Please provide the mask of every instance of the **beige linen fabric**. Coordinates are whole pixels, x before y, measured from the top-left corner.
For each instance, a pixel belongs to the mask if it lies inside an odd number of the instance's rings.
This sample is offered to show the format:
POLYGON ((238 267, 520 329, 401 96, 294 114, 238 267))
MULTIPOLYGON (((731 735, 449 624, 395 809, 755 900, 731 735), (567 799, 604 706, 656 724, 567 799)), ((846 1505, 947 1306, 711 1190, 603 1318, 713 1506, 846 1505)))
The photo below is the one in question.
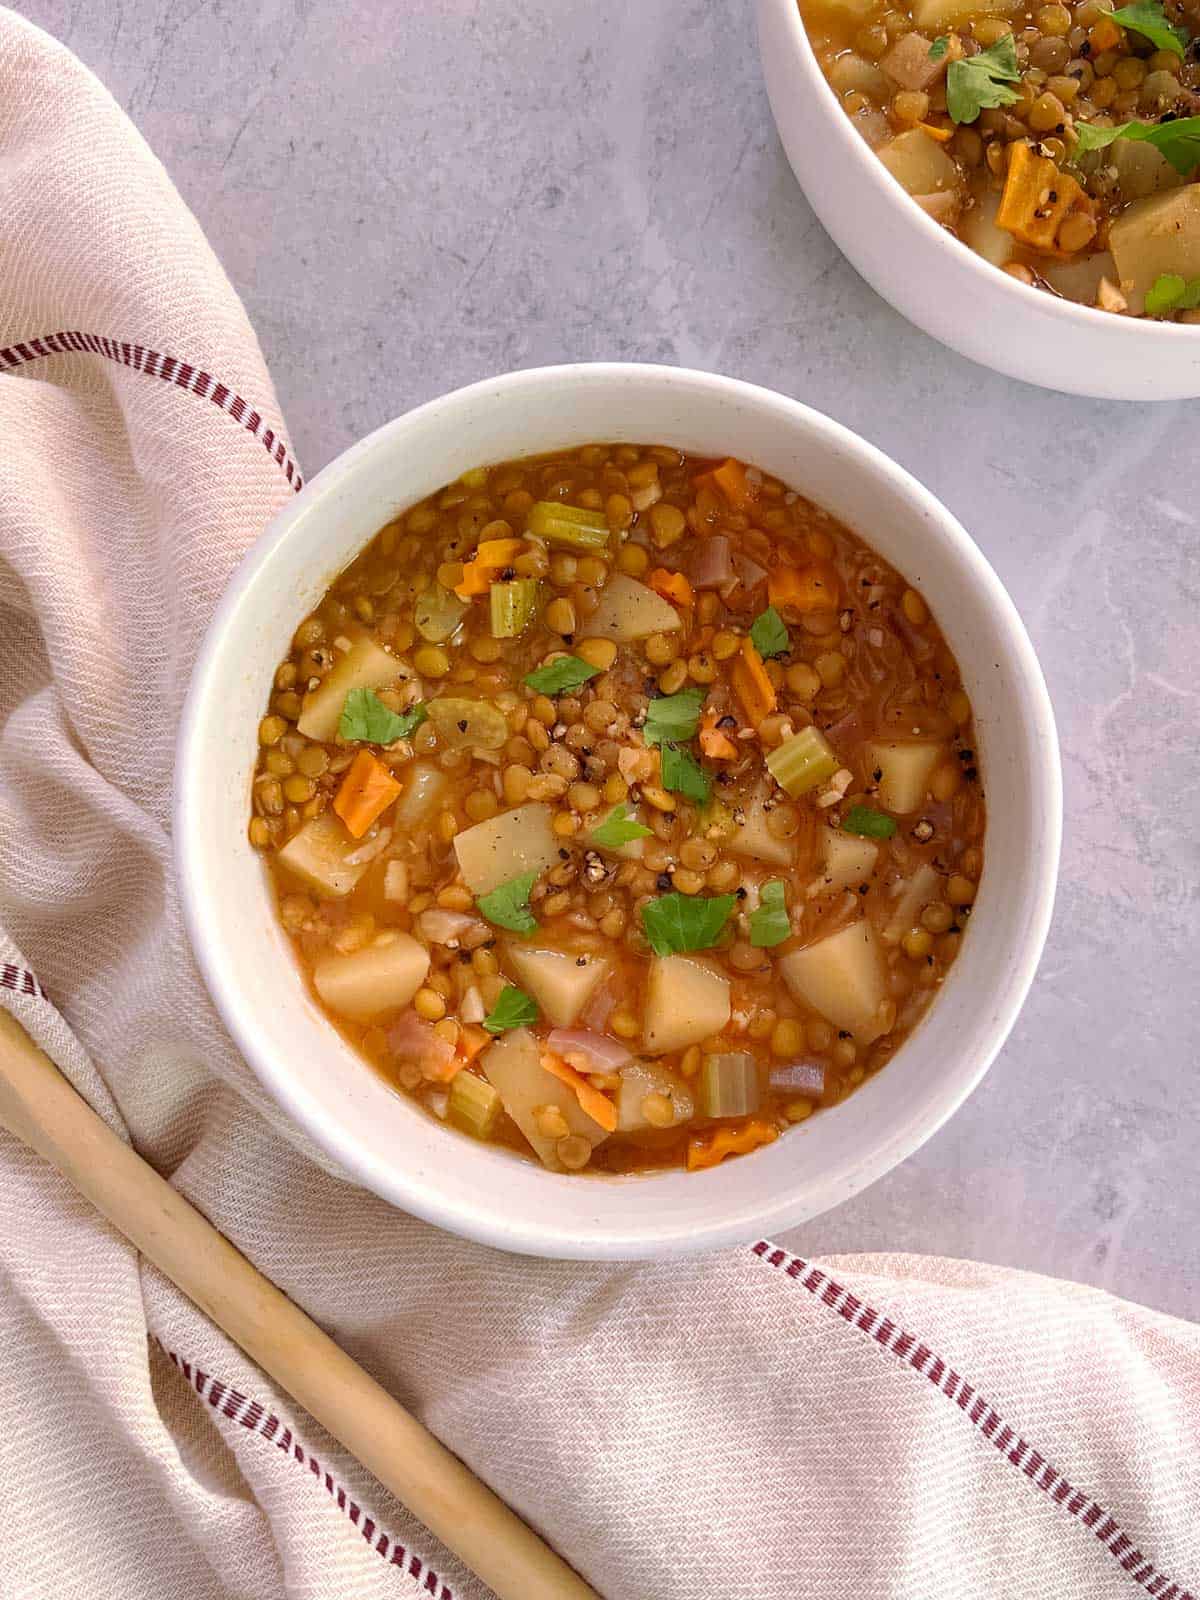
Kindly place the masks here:
MULTIPOLYGON (((904 1600, 1180 1596, 1200 1583, 1200 1330, 1087 1289, 970 1264, 908 1257, 842 1258, 812 1271, 766 1246, 673 1265, 582 1265, 514 1259, 458 1241, 394 1211, 320 1164, 257 1089, 216 1021, 186 950, 170 869, 168 826, 174 728, 199 637, 235 561, 294 490, 271 383, 242 307, 162 169, 101 87, 67 52, 9 11, 0 11, 0 995, 98 1109, 256 1262, 573 1560, 608 1600, 804 1599, 862 1594, 904 1600)), ((257 1600, 446 1595, 482 1600, 482 1588, 36 1158, 0 1134, 0 1595, 6 1600, 257 1600)))

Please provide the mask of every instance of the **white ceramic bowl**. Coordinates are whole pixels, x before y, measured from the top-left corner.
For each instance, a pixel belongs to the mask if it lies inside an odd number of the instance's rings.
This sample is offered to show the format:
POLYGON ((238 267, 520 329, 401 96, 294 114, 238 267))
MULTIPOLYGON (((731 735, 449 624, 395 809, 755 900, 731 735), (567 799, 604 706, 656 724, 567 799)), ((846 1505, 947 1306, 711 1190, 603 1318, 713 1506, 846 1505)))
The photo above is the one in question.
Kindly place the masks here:
POLYGON ((1064 392, 1107 399, 1164 400, 1200 396, 1200 328, 1116 316, 1063 300, 1021 283, 987 263, 924 213, 892 178, 850 122, 823 75, 809 41, 795 0, 757 0, 760 51, 768 94, 782 143, 805 194, 830 236, 869 284, 913 323, 954 350, 1001 373, 1064 392))
POLYGON ((192 942, 213 998, 245 1058, 279 1104, 353 1177, 399 1206, 446 1228, 505 1249, 552 1256, 629 1258, 689 1252, 742 1242, 809 1218, 852 1195, 907 1156, 935 1131, 979 1081, 1012 1025, 1036 967, 1051 913, 1060 836, 1061 787, 1055 728, 1043 680, 1023 624, 997 578, 963 529, 933 497, 890 460, 837 424, 781 395, 718 376, 655 366, 600 364, 531 370, 480 383, 425 405, 379 429, 327 467, 274 520, 231 580, 197 663, 181 727, 174 823, 179 877, 192 942), (263 867, 245 838, 256 731, 272 676, 299 620, 318 602, 331 580, 389 518, 473 466, 598 440, 670 443, 703 455, 731 454, 758 464, 830 509, 921 588, 956 652, 976 711, 989 807, 986 865, 969 936, 931 1013, 884 1071, 842 1104, 817 1116, 763 1151, 708 1172, 618 1178, 561 1176, 445 1128, 379 1079, 342 1040, 310 998, 273 911, 263 867))

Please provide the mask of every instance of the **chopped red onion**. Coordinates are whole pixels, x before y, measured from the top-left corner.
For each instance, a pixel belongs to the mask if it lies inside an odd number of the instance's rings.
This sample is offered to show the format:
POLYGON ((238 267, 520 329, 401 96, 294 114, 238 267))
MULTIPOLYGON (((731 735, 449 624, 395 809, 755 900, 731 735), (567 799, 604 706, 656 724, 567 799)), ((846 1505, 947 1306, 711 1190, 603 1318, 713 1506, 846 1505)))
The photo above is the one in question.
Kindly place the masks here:
POLYGON ((478 926, 478 920, 466 913, 439 908, 431 908, 420 913, 416 921, 416 930, 420 937, 430 943, 448 945, 453 941, 460 940, 467 931, 478 926))
POLYGON ((768 577, 767 570, 758 563, 745 554, 739 553, 733 557, 733 566, 735 573, 747 590, 751 589, 768 577))
POLYGON ((698 542, 693 548, 688 565, 692 584, 695 589, 717 589, 733 576, 730 541, 726 535, 716 534, 698 542))
POLYGON ((436 1033, 432 1024, 419 1018, 410 1006, 388 1027, 386 1035, 389 1048, 398 1059, 416 1064, 423 1069, 437 1070, 446 1066, 455 1054, 454 1047, 436 1033))
POLYGON ((819 1097, 824 1093, 826 1068, 822 1062, 808 1060, 770 1067, 770 1083, 773 1089, 784 1092, 819 1097))
POLYGON ((589 1029, 556 1028, 548 1036, 547 1045, 552 1052, 565 1058, 568 1053, 579 1053, 588 1058, 592 1070, 599 1072, 615 1072, 633 1057, 627 1046, 606 1035, 594 1032, 589 1029))

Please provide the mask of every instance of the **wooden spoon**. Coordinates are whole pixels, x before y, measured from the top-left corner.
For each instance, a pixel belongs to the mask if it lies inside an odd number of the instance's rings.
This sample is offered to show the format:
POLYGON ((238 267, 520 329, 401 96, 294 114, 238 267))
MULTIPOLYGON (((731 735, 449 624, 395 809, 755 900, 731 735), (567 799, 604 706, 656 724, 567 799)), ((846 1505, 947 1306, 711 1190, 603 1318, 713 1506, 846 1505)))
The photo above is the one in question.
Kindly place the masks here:
POLYGON ((271 1283, 187 1201, 102 1121, 8 1013, 0 1006, 0 1123, 52 1165, 219 1327, 405 1505, 502 1600, 599 1600, 595 1592, 479 1479, 271 1283))

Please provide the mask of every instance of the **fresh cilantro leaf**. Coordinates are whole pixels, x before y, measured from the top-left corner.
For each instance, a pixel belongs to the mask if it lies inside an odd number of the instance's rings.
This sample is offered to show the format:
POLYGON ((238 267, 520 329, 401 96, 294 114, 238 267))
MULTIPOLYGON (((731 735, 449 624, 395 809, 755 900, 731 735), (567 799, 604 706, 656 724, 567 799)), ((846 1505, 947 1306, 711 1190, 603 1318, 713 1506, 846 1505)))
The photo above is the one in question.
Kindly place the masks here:
POLYGON ((476 905, 485 918, 495 925, 523 934, 532 933, 538 924, 529 907, 530 892, 538 874, 534 871, 508 881, 487 894, 477 897, 476 905))
POLYGON ((655 953, 661 956, 710 948, 716 944, 736 903, 735 896, 731 894, 711 897, 691 896, 676 892, 663 895, 645 904, 642 909, 642 920, 647 939, 655 953))
POLYGON ((506 985, 499 995, 494 1006, 482 1025, 489 1033, 498 1034, 513 1029, 530 1025, 537 1021, 539 1013, 537 1005, 533 998, 514 985, 506 985))
POLYGON ((751 641, 758 653, 764 660, 787 652, 790 648, 790 637, 786 626, 778 611, 772 606, 760 614, 753 623, 750 632, 751 641))
POLYGON ((630 806, 623 802, 613 808, 606 818, 588 836, 591 842, 603 848, 615 850, 636 839, 650 836, 653 831, 630 816, 630 806))
POLYGON ((1151 42, 1156 50, 1171 51, 1183 57, 1189 37, 1187 29, 1170 23, 1160 0, 1135 0, 1132 4, 1110 12, 1109 19, 1128 31, 1136 32, 1151 42))
POLYGON ((428 717, 424 703, 419 703, 402 714, 397 714, 384 704, 372 689, 357 688, 349 691, 345 699, 338 726, 338 733, 343 739, 386 745, 407 737, 428 717))
POLYGON ((1016 101, 1019 93, 1009 86, 1020 79, 1014 36, 1010 33, 985 50, 972 57, 951 62, 947 70, 946 90, 947 108, 952 119, 960 125, 975 122, 982 109, 1005 106, 1016 101))
POLYGON ((700 805, 706 805, 711 795, 711 782, 699 764, 689 752, 670 744, 662 744, 661 749, 661 772, 663 788, 675 792, 700 805))
POLYGON ((1074 129, 1077 139, 1075 154, 1105 148, 1120 138, 1151 143, 1184 177, 1188 176, 1200 161, 1200 115, 1154 124, 1138 121, 1132 121, 1113 127, 1101 127, 1085 122, 1077 122, 1074 129))
POLYGON ((669 696, 661 696, 650 701, 642 734, 646 745, 685 741, 694 736, 698 727, 701 710, 705 697, 705 690, 698 688, 690 688, 669 696))
POLYGON ((773 947, 790 937, 792 929, 786 907, 785 886, 783 880, 772 880, 763 884, 760 891, 760 906, 749 915, 750 944, 757 948, 773 947))
POLYGON ((846 815, 841 824, 842 831, 869 838, 884 839, 893 837, 897 831, 897 824, 893 818, 883 813, 862 805, 854 805, 846 815))
POLYGON ((949 47, 949 36, 940 36, 933 41, 928 52, 928 58, 934 61, 939 61, 944 58, 949 47))
POLYGON ((551 697, 577 688, 599 673, 600 669, 572 655, 566 655, 556 660, 546 667, 535 670, 524 677, 524 683, 538 693, 551 697))

